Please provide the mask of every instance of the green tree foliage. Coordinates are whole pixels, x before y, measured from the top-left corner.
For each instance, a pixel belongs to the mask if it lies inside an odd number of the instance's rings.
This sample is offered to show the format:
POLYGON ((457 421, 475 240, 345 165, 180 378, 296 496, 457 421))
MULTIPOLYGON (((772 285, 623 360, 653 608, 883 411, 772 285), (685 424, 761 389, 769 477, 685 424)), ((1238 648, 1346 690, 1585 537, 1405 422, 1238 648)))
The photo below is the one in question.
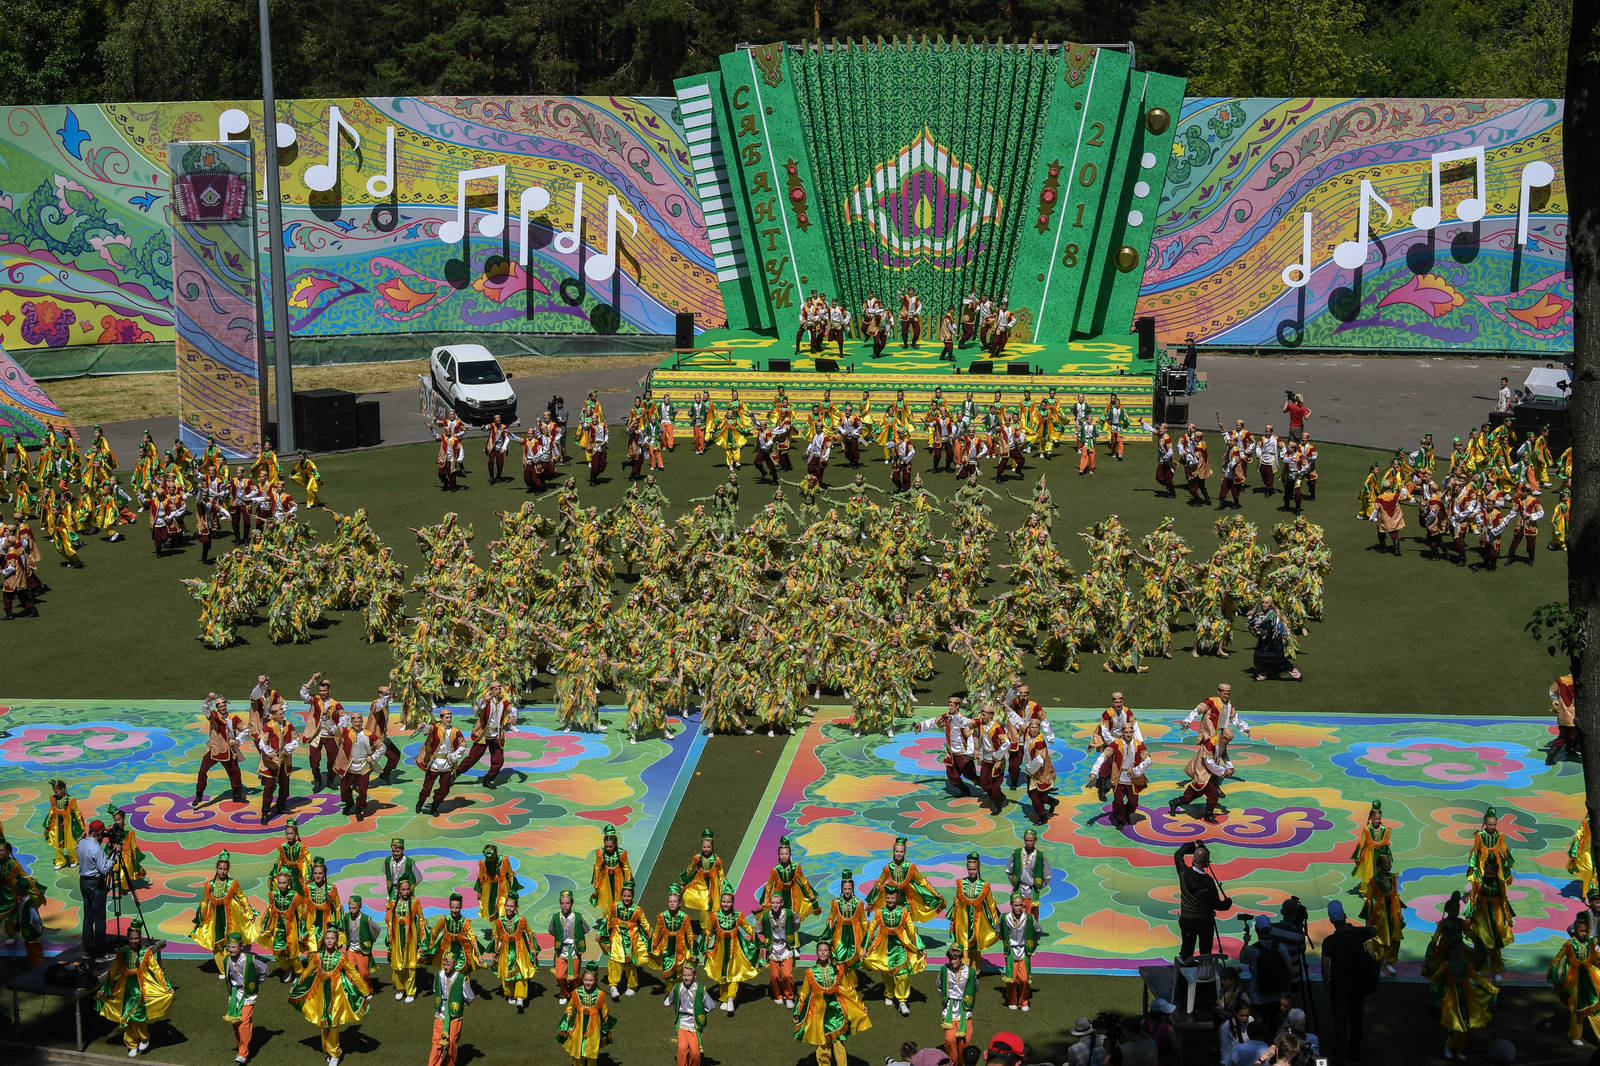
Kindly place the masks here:
MULTIPOLYGON (((1218 95, 1561 96, 1565 86, 1565 49, 1573 0, 1198 0, 705 0, 272 0, 275 84, 280 97, 434 94, 671 94, 673 79, 706 70, 739 42, 860 38, 942 38, 1135 43, 1138 67, 1191 77, 1191 92, 1218 95)), ((260 91, 255 4, 233 0, 7 0, 0 44, 0 101, 16 103, 255 98, 260 91)))

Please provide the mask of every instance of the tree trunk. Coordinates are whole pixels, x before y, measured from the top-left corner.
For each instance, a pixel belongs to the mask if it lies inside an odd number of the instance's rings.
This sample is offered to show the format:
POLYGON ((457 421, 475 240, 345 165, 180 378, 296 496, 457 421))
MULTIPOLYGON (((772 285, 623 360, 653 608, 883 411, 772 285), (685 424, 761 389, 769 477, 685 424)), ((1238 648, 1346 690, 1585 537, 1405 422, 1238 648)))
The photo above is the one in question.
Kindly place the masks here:
MULTIPOLYGON (((1576 722, 1583 734, 1586 811, 1591 826, 1599 825, 1600 801, 1600 276, 1600 195, 1581 175, 1596 173, 1600 166, 1600 114, 1596 114, 1596 89, 1600 84, 1600 0, 1579 0, 1574 4, 1567 73, 1567 95, 1564 117, 1564 169, 1569 202, 1569 243, 1574 295, 1574 378, 1569 407, 1573 434, 1573 467, 1568 551, 1569 605, 1575 611, 1587 611, 1587 647, 1575 673, 1576 722)), ((1591 848, 1600 862, 1600 839, 1591 848)))

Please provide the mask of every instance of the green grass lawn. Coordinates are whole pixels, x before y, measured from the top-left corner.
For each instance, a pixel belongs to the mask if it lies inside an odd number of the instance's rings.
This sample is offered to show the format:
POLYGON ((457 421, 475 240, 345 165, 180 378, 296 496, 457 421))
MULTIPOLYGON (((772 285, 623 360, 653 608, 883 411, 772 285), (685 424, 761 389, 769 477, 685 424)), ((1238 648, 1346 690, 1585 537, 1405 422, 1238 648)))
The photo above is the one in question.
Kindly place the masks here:
MULTIPOLYGON (((1301 640, 1304 682, 1249 683, 1249 640, 1241 630, 1231 660, 1190 658, 1186 631, 1176 634, 1178 656, 1137 677, 1105 675, 1091 654, 1077 675, 1032 669, 1026 679, 1046 706, 1103 706, 1114 688, 1139 708, 1192 706, 1224 680, 1234 682, 1236 702, 1246 717, 1252 711, 1548 714, 1547 688, 1559 665, 1522 630, 1533 606, 1565 596, 1565 557, 1543 551, 1535 568, 1519 564, 1486 573, 1425 560, 1409 539, 1402 559, 1372 552, 1373 526, 1354 519, 1356 490, 1376 452, 1323 445, 1321 495, 1306 511, 1325 528, 1334 563, 1327 582, 1327 618, 1301 640)), ((389 649, 366 644, 359 617, 335 618, 307 645, 273 646, 263 626, 240 630, 247 643, 224 651, 206 650, 197 639, 197 608, 179 579, 207 574, 196 547, 157 561, 142 526, 121 544, 87 543, 81 572, 58 569, 48 547, 42 575, 53 587, 38 617, 4 625, 6 664, 0 698, 195 698, 213 689, 241 698, 263 670, 287 693, 318 669, 334 678, 334 693, 348 704, 365 702, 390 671, 389 649)), ((434 478, 433 446, 412 446, 322 458, 326 503, 343 511, 366 506, 375 528, 409 566, 420 560, 409 530, 453 509, 477 528, 480 551, 498 532, 497 511, 517 508, 525 498, 519 480, 489 487, 479 450, 462 492, 442 494, 434 478)), ((1098 475, 1080 478, 1066 456, 1044 465, 1058 506, 1057 539, 1077 568, 1088 560, 1075 532, 1114 512, 1137 538, 1170 513, 1200 560, 1213 550, 1216 512, 1155 496, 1150 446, 1135 446, 1124 464, 1103 460, 1098 475)), ((666 842, 665 869, 689 857, 705 824, 732 842, 743 835, 776 762, 782 742, 756 737, 712 737, 666 842)), ((1011 1027, 1036 1043, 1042 1060, 1060 1061, 1073 1018, 1103 1009, 1137 1009, 1140 989, 1133 978, 1043 977, 1036 1011, 1023 1017, 999 1004, 998 982, 985 982, 977 1025, 980 1036, 1011 1027)), ((474 1006, 466 1021, 464 1062, 562 1062, 553 1039, 556 1009, 547 986, 521 1018, 497 1000, 474 1006)), ((175 963, 181 1005, 175 1027, 158 1027, 153 1059, 191 1064, 231 1061, 217 981, 186 963, 175 963)), ((782 1011, 766 1002, 749 1002, 732 1024, 718 1017, 708 1033, 708 1061, 738 1066, 795 1063, 806 1049, 792 1042, 782 1011)), ((1422 986, 1387 986, 1369 1013, 1369 1062, 1404 1062, 1439 1053, 1422 986)), ((403 1010, 386 996, 347 1044, 353 1066, 376 1048, 383 1062, 425 1058, 431 1014, 419 1004, 403 1010)), ((1494 1032, 1516 1040, 1527 1059, 1555 1059, 1562 1048, 1554 998, 1543 989, 1507 989, 1494 1032)), ((623 1002, 611 1063, 671 1062, 669 1013, 648 995, 623 1002)), ((874 1028, 849 1044, 853 1063, 875 1065, 907 1039, 938 1043, 937 1015, 923 998, 907 1020, 874 1003, 874 1028)), ((312 1029, 288 1010, 275 984, 265 993, 256 1024, 267 1039, 262 1062, 317 1061, 312 1029)), ((725 470, 681 444, 660 481, 676 508, 725 477, 725 470)), ((935 705, 960 684, 959 662, 942 656, 921 701, 935 705)), ((593 491, 574 465, 585 504, 612 505, 628 485, 621 469, 593 491)), ((1251 494, 1243 510, 1265 537, 1285 515, 1273 500, 1251 494)), ((41 1042, 70 1042, 71 1018, 53 1014, 24 1034, 41 1042)), ((771 495, 743 470, 742 509, 750 514, 771 495)), ((1020 523, 1026 508, 1008 499, 994 508, 1001 531, 1020 523)), ((931 974, 916 979, 914 996, 929 997, 935 988, 931 974)), ((874 462, 864 472, 887 489, 887 467, 874 462)), ((925 476, 933 492, 953 493, 950 478, 925 476)), ((1007 489, 1025 496, 1039 468, 1007 489)), ((523 695, 534 703, 550 699, 542 686, 523 695)), ((841 485, 849 476, 836 466, 829 481, 841 485)), ((327 531, 330 517, 316 513, 312 524, 327 531)), ((1214 1053, 1190 1056, 1189 1062, 1214 1062, 1214 1053)), ((553 493, 538 506, 553 512, 553 493)), ((102 1042, 90 1050, 120 1053, 102 1042)))

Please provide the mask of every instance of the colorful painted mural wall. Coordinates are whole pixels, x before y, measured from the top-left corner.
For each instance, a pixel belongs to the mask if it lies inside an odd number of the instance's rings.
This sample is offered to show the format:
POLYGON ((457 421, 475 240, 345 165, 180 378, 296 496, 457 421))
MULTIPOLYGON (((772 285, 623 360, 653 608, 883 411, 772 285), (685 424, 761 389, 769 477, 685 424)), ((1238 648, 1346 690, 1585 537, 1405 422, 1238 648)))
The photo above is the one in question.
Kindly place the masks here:
MULTIPOLYGON (((671 99, 527 98, 407 98, 293 102, 282 105, 281 154, 290 316, 295 336, 494 330, 526 333, 671 334, 676 311, 694 311, 703 324, 720 324, 723 314, 705 229, 671 99)), ((174 141, 248 137, 261 147, 260 103, 205 102, 9 108, 0 135, 0 343, 12 350, 173 340, 170 205, 165 146, 174 141)))
POLYGON ((1163 342, 1178 342, 1191 332, 1199 342, 1273 349, 1456 349, 1558 353, 1572 349, 1572 288, 1567 253, 1566 185, 1562 157, 1562 102, 1553 100, 1189 99, 1181 112, 1138 310, 1155 318, 1163 342))

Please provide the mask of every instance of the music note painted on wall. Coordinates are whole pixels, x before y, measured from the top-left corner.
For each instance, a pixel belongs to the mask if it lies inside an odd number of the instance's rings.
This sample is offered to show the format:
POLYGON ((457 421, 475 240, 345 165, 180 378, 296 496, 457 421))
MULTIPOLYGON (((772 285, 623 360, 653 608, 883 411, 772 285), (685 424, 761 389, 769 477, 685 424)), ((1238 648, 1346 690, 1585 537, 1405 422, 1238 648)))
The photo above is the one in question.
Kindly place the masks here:
POLYGON ((580 180, 575 186, 572 230, 558 233, 553 238, 552 245, 557 253, 567 255, 575 253, 581 245, 581 235, 583 219, 583 184, 580 180))
POLYGON ((467 188, 469 183, 476 180, 496 179, 496 206, 492 213, 480 218, 477 223, 478 232, 487 237, 497 237, 505 230, 505 188, 507 168, 502 164, 458 172, 457 180, 456 217, 443 223, 439 231, 440 240, 447 244, 454 244, 462 240, 465 234, 468 210, 467 199, 467 188))
MULTIPOLYGON (((247 112, 238 108, 231 108, 224 111, 218 118, 218 141, 249 140, 250 118, 247 112)), ((281 151, 295 145, 297 136, 293 127, 285 123, 276 123, 277 146, 281 151)))
POLYGON ((1541 158, 1524 166, 1521 173, 1516 239, 1517 245, 1524 247, 1528 244, 1531 190, 1548 187, 1554 181, 1555 173, 1551 164, 1541 158))
POLYGON ((1355 240, 1342 242, 1335 248, 1333 259, 1339 267, 1349 270, 1356 270, 1365 264, 1370 243, 1370 204, 1375 202, 1383 208, 1386 217, 1385 226, 1393 222, 1393 212, 1389 204, 1376 194, 1370 181, 1363 178, 1360 183, 1357 235, 1355 240))
POLYGON ((1299 261, 1293 262, 1284 268, 1281 274, 1282 283, 1291 288, 1305 287, 1310 281, 1312 264, 1312 216, 1310 212, 1304 212, 1303 217, 1301 256, 1299 261))
POLYGON ((609 279, 615 274, 618 260, 618 232, 617 225, 619 218, 627 221, 631 231, 630 236, 637 236, 637 224, 635 219, 621 208, 618 196, 610 195, 608 201, 607 215, 606 252, 602 255, 593 256, 585 263, 584 272, 589 281, 597 282, 609 279))
POLYGON ((548 207, 551 201, 550 192, 541 186, 530 186, 521 191, 519 203, 519 263, 525 267, 529 265, 531 252, 529 237, 530 231, 530 221, 533 214, 548 207))
POLYGON ((304 181, 309 190, 321 192, 332 190, 339 185, 339 155, 342 135, 348 134, 353 149, 359 149, 361 143, 359 134, 353 126, 344 119, 340 108, 336 105, 330 105, 327 119, 328 141, 328 153, 327 162, 309 166, 304 173, 304 181))
POLYGON ((394 191, 395 167, 395 149, 396 131, 393 125, 387 127, 384 171, 368 179, 366 186, 369 195, 378 199, 385 199, 394 191))
POLYGON ((1441 196, 1441 170, 1445 164, 1471 161, 1474 165, 1474 179, 1475 195, 1462 199, 1456 209, 1457 218, 1468 223, 1475 223, 1485 216, 1487 204, 1485 190, 1485 150, 1482 146, 1434 153, 1431 157, 1431 186, 1432 198, 1429 204, 1414 211, 1411 217, 1412 225, 1419 229, 1432 230, 1442 221, 1441 196))

